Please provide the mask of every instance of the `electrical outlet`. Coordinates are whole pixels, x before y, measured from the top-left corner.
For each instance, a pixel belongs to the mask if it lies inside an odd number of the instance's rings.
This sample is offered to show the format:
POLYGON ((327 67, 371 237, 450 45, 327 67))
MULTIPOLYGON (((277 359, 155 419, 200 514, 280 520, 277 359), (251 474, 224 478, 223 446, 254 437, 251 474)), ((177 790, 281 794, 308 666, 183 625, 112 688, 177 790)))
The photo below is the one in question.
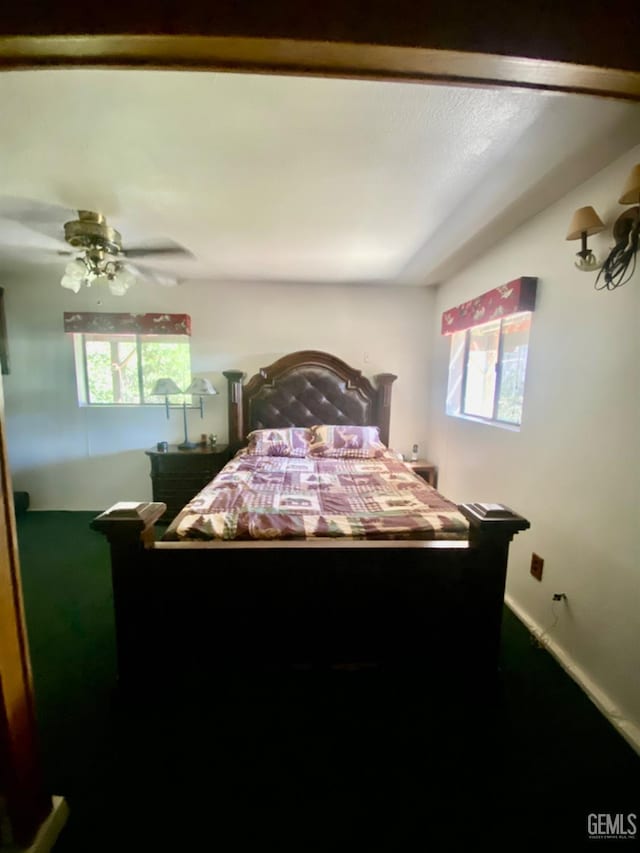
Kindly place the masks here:
POLYGON ((543 569, 544 561, 538 554, 532 553, 530 572, 533 577, 540 581, 542 580, 543 569))

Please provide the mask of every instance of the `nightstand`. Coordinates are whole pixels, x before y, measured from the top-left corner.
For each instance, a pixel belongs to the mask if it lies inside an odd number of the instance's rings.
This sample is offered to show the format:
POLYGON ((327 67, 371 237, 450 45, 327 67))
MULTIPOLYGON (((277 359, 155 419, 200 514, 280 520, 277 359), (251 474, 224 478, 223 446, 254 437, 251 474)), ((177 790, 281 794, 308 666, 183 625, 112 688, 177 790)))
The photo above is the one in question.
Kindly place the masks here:
POLYGON ((419 459, 415 461, 406 461, 406 463, 415 473, 421 477, 434 488, 437 488, 438 474, 438 469, 436 465, 424 459, 419 459))
POLYGON ((170 445, 167 451, 152 449, 144 452, 150 457, 153 500, 167 504, 167 510, 160 520, 164 522, 170 522, 191 498, 195 496, 222 468, 230 458, 228 445, 217 445, 213 447, 199 447, 189 450, 179 450, 177 445, 170 445))

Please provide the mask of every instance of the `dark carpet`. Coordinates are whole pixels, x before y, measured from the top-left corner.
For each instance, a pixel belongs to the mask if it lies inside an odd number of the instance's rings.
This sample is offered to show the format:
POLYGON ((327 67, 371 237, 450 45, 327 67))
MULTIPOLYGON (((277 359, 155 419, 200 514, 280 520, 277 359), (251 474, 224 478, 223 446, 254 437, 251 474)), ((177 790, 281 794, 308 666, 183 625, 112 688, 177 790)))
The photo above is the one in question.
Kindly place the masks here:
MULTIPOLYGON (((294 849, 472 850, 488 844, 493 850, 602 849, 607 842, 587 839, 588 813, 639 813, 640 759, 546 651, 535 646, 523 625, 505 607, 501 669, 497 683, 473 693, 441 688, 418 677, 363 671, 219 677, 205 688, 176 694, 172 672, 167 671, 165 689, 136 700, 123 698, 116 689, 113 616, 107 542, 88 525, 97 512, 28 512, 18 518, 19 543, 40 737, 48 790, 66 797, 72 814, 55 848, 57 853, 129 850, 294 849)), ((636 848, 632 842, 617 841, 618 850, 636 848)))

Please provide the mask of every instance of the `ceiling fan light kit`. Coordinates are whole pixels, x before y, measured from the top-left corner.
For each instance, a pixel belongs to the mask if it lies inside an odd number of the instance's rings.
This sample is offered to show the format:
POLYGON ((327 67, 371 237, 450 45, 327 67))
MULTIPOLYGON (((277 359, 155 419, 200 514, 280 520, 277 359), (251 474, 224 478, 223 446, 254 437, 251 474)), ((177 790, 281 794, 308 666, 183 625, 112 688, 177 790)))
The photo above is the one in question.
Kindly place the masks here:
POLYGON ((119 232, 107 224, 103 214, 88 211, 78 210, 78 219, 64 224, 65 239, 72 247, 84 250, 84 253, 68 263, 61 281, 61 286, 78 293, 82 285, 89 287, 94 283, 107 285, 112 295, 122 297, 135 282, 135 277, 119 259, 122 255, 122 239, 119 232))

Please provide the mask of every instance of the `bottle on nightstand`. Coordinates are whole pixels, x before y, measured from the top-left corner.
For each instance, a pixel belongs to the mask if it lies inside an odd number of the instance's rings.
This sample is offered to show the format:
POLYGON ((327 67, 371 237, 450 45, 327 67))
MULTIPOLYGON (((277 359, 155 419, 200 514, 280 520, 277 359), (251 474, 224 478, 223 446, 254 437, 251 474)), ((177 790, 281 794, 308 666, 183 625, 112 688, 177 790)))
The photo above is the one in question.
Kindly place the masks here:
POLYGON ((419 445, 415 444, 412 447, 411 458, 410 456, 410 461, 414 462, 418 460, 418 446, 419 445))

